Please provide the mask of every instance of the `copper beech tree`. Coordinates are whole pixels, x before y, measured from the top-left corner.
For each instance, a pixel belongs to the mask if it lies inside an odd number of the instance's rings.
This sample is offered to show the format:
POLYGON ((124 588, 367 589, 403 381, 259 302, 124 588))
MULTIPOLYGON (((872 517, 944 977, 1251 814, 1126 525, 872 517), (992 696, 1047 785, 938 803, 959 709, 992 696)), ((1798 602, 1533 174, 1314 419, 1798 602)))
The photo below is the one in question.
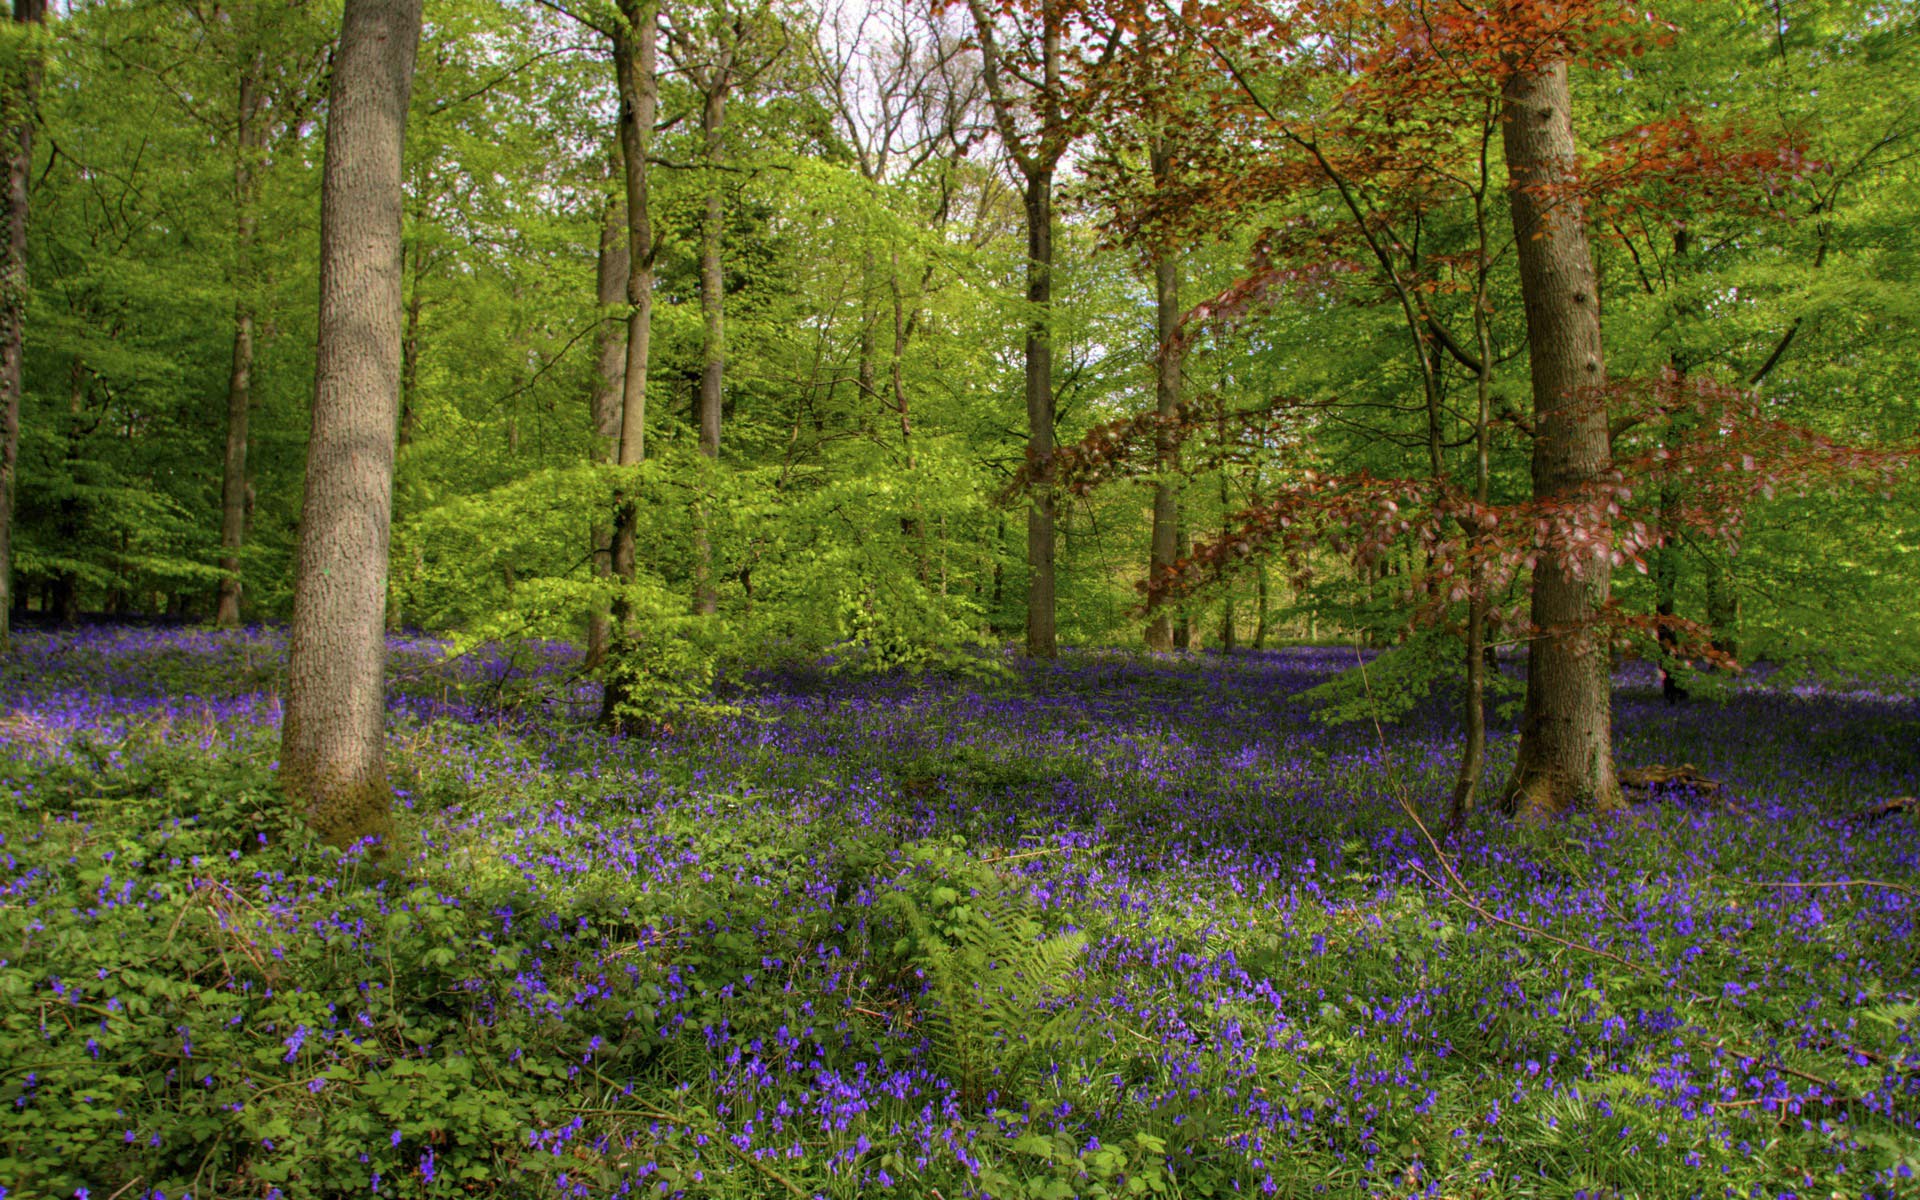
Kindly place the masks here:
MULTIPOLYGON (((1677 136, 1655 129, 1607 147, 1599 170, 1582 169, 1569 69, 1635 52, 1637 15, 1617 5, 1585 2, 1406 10, 1337 1, 1278 9, 1249 5, 1153 12, 1192 31, 1215 70, 1202 102, 1163 85, 1128 96, 1173 133, 1163 161, 1121 222, 1123 235, 1158 243, 1248 209, 1269 214, 1247 276, 1188 314, 1178 342, 1229 335, 1282 295, 1387 304, 1398 316, 1426 420, 1426 473, 1395 477, 1332 469, 1303 450, 1282 466, 1281 483, 1231 521, 1227 531, 1144 581, 1149 604, 1211 585, 1237 566, 1277 553, 1303 572, 1331 548, 1363 571, 1400 550, 1417 619, 1462 634, 1470 731, 1452 807, 1455 821, 1471 806, 1485 765, 1485 645, 1490 627, 1528 645, 1527 687, 1515 768, 1500 793, 1505 809, 1531 821, 1622 803, 1611 752, 1610 654, 1621 637, 1660 635, 1670 653, 1717 654, 1704 627, 1670 613, 1629 614, 1611 600, 1612 571, 1645 558, 1678 525, 1732 537, 1748 500, 1777 488, 1881 483, 1911 460, 1912 449, 1863 450, 1778 422, 1740 385, 1668 372, 1654 380, 1607 379, 1590 225, 1594 213, 1624 203, 1655 180, 1672 188, 1672 147, 1687 146, 1697 204, 1775 194, 1808 165, 1786 140, 1752 135, 1677 136), (1512 298, 1519 306, 1533 400, 1527 412, 1495 407, 1495 321, 1512 298), (1494 432, 1525 443, 1531 487, 1497 502, 1488 484, 1494 432), (1633 507, 1650 480, 1688 478, 1687 498, 1652 522, 1633 507), (1441 397, 1463 372, 1475 398, 1465 438, 1445 436, 1441 397), (1435 250, 1429 229, 1444 205, 1467 211, 1465 242, 1435 250), (1713 436, 1674 437, 1674 429, 1710 430, 1713 436)), ((1218 409, 1200 400, 1102 427, 1027 471, 1047 486, 1075 490, 1164 461, 1166 445, 1218 423, 1218 409)), ((1300 433, 1337 398, 1279 397, 1208 434, 1246 457, 1311 446, 1300 433)))

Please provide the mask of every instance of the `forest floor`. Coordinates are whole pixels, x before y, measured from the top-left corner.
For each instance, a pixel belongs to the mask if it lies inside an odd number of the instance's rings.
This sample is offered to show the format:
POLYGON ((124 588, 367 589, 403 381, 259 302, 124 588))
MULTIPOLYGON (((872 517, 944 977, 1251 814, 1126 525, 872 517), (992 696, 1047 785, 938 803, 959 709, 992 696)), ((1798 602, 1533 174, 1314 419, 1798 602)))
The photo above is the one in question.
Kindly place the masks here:
MULTIPOLYGON (((1920 1195, 1920 816, 1871 808, 1920 791, 1920 702, 1761 684, 1669 709, 1642 668, 1619 678, 1615 726, 1622 765, 1693 763, 1721 789, 1664 791, 1621 815, 1530 832, 1483 813, 1439 856, 1406 807, 1436 821, 1452 779, 1457 721, 1437 702, 1392 723, 1321 727, 1298 694, 1352 661, 1352 651, 1300 650, 1182 662, 1091 652, 976 680, 767 675, 716 714, 650 736, 611 737, 576 718, 590 699, 563 647, 491 648, 446 662, 435 641, 395 640, 391 732, 401 850, 379 865, 307 841, 272 789, 281 635, 108 628, 22 635, 0 689, 0 1062, 0 1197, 662 1196, 982 1196, 1885 1197, 1920 1195)), ((1512 753, 1503 724, 1489 777, 1512 753)))

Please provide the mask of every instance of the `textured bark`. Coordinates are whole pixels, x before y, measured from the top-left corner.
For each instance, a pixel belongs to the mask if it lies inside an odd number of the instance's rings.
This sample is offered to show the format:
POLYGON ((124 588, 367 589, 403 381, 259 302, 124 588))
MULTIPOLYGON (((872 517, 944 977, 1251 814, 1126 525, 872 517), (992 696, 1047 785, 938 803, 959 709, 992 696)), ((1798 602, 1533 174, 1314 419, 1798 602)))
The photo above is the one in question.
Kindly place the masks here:
MULTIPOLYGON (((605 205, 596 269, 596 298, 603 315, 597 346, 595 386, 590 396, 590 418, 595 437, 591 461, 608 465, 616 461, 621 432, 622 394, 625 372, 625 323, 612 315, 625 301, 630 259, 626 233, 625 206, 620 200, 609 197, 605 205)), ((586 669, 597 669, 606 656, 609 638, 609 613, 598 604, 588 613, 586 669)), ((613 531, 610 525, 597 520, 589 530, 589 550, 594 574, 604 579, 612 574, 613 531)))
POLYGON ((1023 198, 1028 236, 1027 295, 1030 317, 1025 343, 1025 391, 1028 421, 1028 459, 1038 467, 1040 481, 1034 487, 1028 515, 1028 550, 1029 580, 1026 648, 1029 658, 1052 658, 1057 655, 1055 555, 1056 495, 1046 475, 1054 447, 1055 398, 1052 381, 1053 360, 1051 336, 1053 173, 1051 168, 1029 174, 1023 198))
MULTIPOLYGON (((11 547, 20 423, 25 311, 28 291, 27 242, 34 106, 41 75, 37 58, 22 56, 19 69, 0 81, 0 137, 4 137, 7 154, 7 177, 4 195, 4 243, 0 247, 0 654, 10 650, 10 613, 13 607, 11 547)), ((13 19, 18 24, 44 24, 46 0, 14 0, 13 19)))
MULTIPOLYGON (((1177 491, 1174 476, 1178 469, 1177 452, 1178 444, 1171 426, 1181 398, 1182 358, 1174 339, 1180 314, 1179 297, 1180 272, 1177 257, 1171 249, 1161 248, 1155 256, 1157 358, 1155 376, 1157 414, 1162 422, 1156 433, 1156 467, 1148 574, 1149 582, 1171 567, 1176 560, 1177 491)), ((1168 608, 1150 598, 1145 640, 1150 651, 1167 652, 1173 648, 1173 620, 1168 608)), ((1167 169, 1165 152, 1157 145, 1151 154, 1156 178, 1163 177, 1167 169)))
POLYGON ((254 347, 254 267, 256 259, 258 172, 266 141, 262 94, 258 81, 258 63, 250 59, 242 72, 238 92, 235 173, 235 291, 232 356, 227 392, 226 439, 222 478, 221 567, 224 573, 219 585, 215 625, 230 626, 239 624, 243 582, 240 572, 240 553, 246 538, 247 459, 254 347))
MULTIPOLYGON (((1594 491, 1611 477, 1611 455, 1605 406, 1599 390, 1605 382, 1597 284, 1581 206, 1572 191, 1576 168, 1567 64, 1557 63, 1516 73, 1505 85, 1503 131, 1522 293, 1526 310, 1534 411, 1532 482, 1535 500, 1551 505, 1590 506, 1594 491)), ((1598 621, 1610 587, 1609 539, 1599 530, 1590 546, 1551 546, 1533 569, 1528 681, 1515 768, 1505 790, 1506 807, 1528 821, 1545 821, 1581 804, 1613 809, 1623 804, 1611 754, 1609 656, 1598 621)))
POLYGON ((339 847, 373 836, 386 842, 391 830, 384 736, 384 617, 402 334, 402 144, 421 18, 421 0, 347 0, 331 83, 322 188, 320 287, 315 385, 298 544, 280 773, 283 785, 319 836, 339 847))

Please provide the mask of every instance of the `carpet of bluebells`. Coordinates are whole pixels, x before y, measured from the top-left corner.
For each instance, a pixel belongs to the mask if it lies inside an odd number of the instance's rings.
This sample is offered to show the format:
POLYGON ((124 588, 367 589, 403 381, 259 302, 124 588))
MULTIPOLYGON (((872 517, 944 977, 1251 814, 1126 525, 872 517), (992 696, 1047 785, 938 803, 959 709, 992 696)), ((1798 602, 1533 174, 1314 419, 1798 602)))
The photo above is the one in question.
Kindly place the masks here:
MULTIPOLYGON (((565 646, 491 647, 458 655, 428 638, 393 642, 390 744, 401 834, 384 862, 309 842, 273 789, 282 635, 109 627, 22 636, 0 684, 0 1198, 150 1199, 229 1197, 991 1196, 1892 1197, 1919 1195, 1920 818, 1872 807, 1920 791, 1920 705, 1912 697, 1757 684, 1668 708, 1644 668, 1620 675, 1615 720, 1622 765, 1689 762, 1725 786, 1646 797, 1629 814, 1528 831, 1483 813, 1440 851, 1413 816, 1437 826, 1457 750, 1457 716, 1436 700, 1391 723, 1322 727, 1299 693, 1354 663, 1354 651, 1306 649, 1180 662, 1092 652, 976 678, 846 678, 822 668, 738 680, 727 708, 621 738, 588 722, 595 698, 565 646)), ((1494 740, 1492 779, 1512 750, 1510 730, 1494 740)))

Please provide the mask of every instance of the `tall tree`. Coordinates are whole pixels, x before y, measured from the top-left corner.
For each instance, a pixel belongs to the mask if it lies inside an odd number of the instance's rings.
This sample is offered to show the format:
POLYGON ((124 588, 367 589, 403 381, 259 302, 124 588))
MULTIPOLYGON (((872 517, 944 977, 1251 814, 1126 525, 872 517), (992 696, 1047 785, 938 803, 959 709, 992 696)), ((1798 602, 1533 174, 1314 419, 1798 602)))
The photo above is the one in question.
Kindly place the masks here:
MULTIPOLYGON (((1155 282, 1157 354, 1154 358, 1156 410, 1159 421, 1155 442, 1155 469, 1148 579, 1171 570, 1177 557, 1179 514, 1176 475, 1178 471, 1178 439, 1174 427, 1181 398, 1182 356, 1177 337, 1180 314, 1180 266, 1178 249, 1161 243, 1153 248, 1152 261, 1155 282)), ((1144 639, 1149 649, 1162 653, 1174 650, 1174 618, 1167 604, 1151 603, 1144 639)), ((1164 184, 1171 169, 1170 152, 1163 137, 1154 138, 1149 152, 1150 166, 1156 184, 1164 184)))
MULTIPOLYGON (((650 194, 650 158, 659 101, 658 54, 658 4, 650 0, 624 0, 612 32, 619 99, 619 151, 626 212, 626 255, 625 298, 628 306, 616 460, 621 467, 637 466, 645 457, 646 391, 651 342, 655 251, 650 194)), ((634 575, 638 516, 637 507, 629 500, 618 505, 612 556, 613 573, 630 582, 634 575)))
MULTIPOLYGON (((616 463, 620 444, 627 333, 626 322, 614 316, 626 298, 630 264, 624 202, 610 195, 605 202, 596 262, 596 299, 602 315, 597 344, 595 377, 590 402, 594 463, 616 463)), ((597 603, 588 616, 587 669, 597 668, 605 658, 609 640, 608 612, 597 603)), ((589 550, 596 576, 607 577, 612 575, 613 530, 601 517, 591 525, 589 550)), ((617 142, 610 153, 616 175, 624 174, 617 142)))
MULTIPOLYGON (((0 249, 0 654, 9 649, 12 606, 12 533, 20 427, 25 315, 29 286, 27 267, 29 204, 33 150, 34 107, 40 79, 38 50, 27 37, 15 37, 9 62, 0 65, 0 137, 4 137, 7 155, 7 179, 4 201, 5 244, 0 249)), ((45 0, 14 0, 13 21, 25 33, 45 24, 45 0)))
POLYGON ((246 469, 255 349, 255 302, 252 291, 258 217, 260 159, 267 143, 260 51, 254 47, 242 47, 235 119, 234 209, 235 216, 233 346, 227 393, 227 419, 221 495, 221 570, 215 623, 224 626, 239 624, 242 589, 240 554, 246 535, 248 481, 246 469))
POLYGON ((420 0, 346 0, 330 89, 322 192, 320 300, 316 347, 316 376, 296 565, 286 707, 280 761, 282 783, 320 837, 340 847, 390 832, 390 796, 385 763, 384 619, 402 336, 402 148, 422 14, 420 0))
POLYGON ((1578 185, 1568 65, 1562 60, 1521 66, 1505 81, 1503 138, 1529 349, 1533 406, 1532 476, 1534 501, 1559 506, 1563 532, 1539 554, 1532 577, 1527 687, 1515 767, 1506 788, 1505 805, 1526 820, 1547 820, 1581 802, 1608 809, 1623 804, 1611 754, 1610 657, 1599 619, 1608 599, 1613 548, 1605 514, 1614 501, 1598 288, 1578 185))
MULTIPOLYGON (((728 105, 736 91, 749 87, 780 58, 786 47, 786 36, 766 11, 739 11, 723 1, 711 14, 690 14, 671 28, 670 45, 678 67, 698 96, 700 153, 706 175, 699 228, 699 300, 702 320, 701 355, 697 409, 699 455, 717 462, 721 441, 726 362, 725 280, 722 257, 726 203, 720 180, 728 165, 726 152, 728 105)), ((694 612, 712 616, 718 609, 709 516, 704 502, 696 502, 694 514, 694 612)))
MULTIPOLYGON (((1050 658, 1057 656, 1055 554, 1057 497, 1046 468, 1054 452, 1056 405, 1053 375, 1053 321, 1054 183, 1059 163, 1074 140, 1079 121, 1067 102, 1065 67, 1068 14, 1066 0, 1038 0, 1031 14, 1015 10, 1015 20, 1031 15, 1036 30, 1016 29, 1019 41, 1004 46, 996 10, 980 0, 967 0, 981 51, 983 79, 1001 143, 1023 182, 1022 201, 1027 244, 1026 279, 1027 323, 1024 347, 1029 466, 1033 473, 1028 520, 1029 581, 1026 617, 1026 650, 1029 657, 1050 658), (1016 92, 1016 81, 1026 81, 1026 94, 1016 92)), ((1118 26, 1105 51, 1110 57, 1118 35, 1118 26)))

